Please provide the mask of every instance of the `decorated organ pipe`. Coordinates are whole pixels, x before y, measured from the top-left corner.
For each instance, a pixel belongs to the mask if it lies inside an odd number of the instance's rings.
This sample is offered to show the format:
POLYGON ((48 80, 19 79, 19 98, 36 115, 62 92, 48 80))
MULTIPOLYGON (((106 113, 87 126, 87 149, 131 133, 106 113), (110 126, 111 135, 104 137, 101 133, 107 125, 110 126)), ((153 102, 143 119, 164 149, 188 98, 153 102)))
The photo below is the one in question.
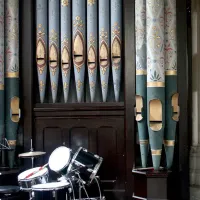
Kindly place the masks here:
POLYGON ((85 20, 86 14, 86 4, 85 0, 72 0, 73 18, 73 60, 75 77, 75 81, 77 94, 77 98, 78 102, 81 102, 83 98, 84 94, 84 85, 85 67, 85 63, 86 49, 85 44, 86 46, 86 18, 85 20))
POLYGON ((4 87, 4 55, 4 0, 0 0, 0 111, 1 109, 0 116, 0 143, 1 143, 5 131, 4 122, 4 114, 5 116, 4 107, 4 100, 5 96, 4 87))
POLYGON ((57 99, 58 82, 59 76, 59 63, 60 40, 59 21, 59 5, 60 5, 58 0, 49 0, 49 66, 51 85, 52 97, 53 103, 55 103, 57 99))
POLYGON ((6 57, 5 55, 6 70, 5 74, 6 78, 5 83, 6 81, 6 136, 8 143, 10 147, 13 151, 8 151, 8 156, 9 166, 12 168, 14 165, 15 152, 17 135, 18 123, 20 119, 20 110, 19 105, 20 101, 19 96, 19 0, 5 0, 6 22, 5 30, 6 50, 6 57))
POLYGON ((173 161, 174 150, 176 130, 176 125, 179 118, 178 94, 177 91, 177 49, 176 26, 176 1, 174 0, 165 0, 165 69, 166 91, 166 119, 164 139, 164 143, 166 155, 167 167, 171 168, 173 161))
POLYGON ((122 13, 123 1, 121 0, 42 0, 36 0, 36 59, 35 57, 38 83, 38 95, 36 95, 36 103, 46 103, 50 102, 57 103, 94 102, 101 101, 106 102, 123 101, 123 86, 124 82, 122 60, 123 29, 122 28, 122 13), (89 73, 85 74, 85 69, 89 73))
POLYGON ((44 102, 46 86, 47 70, 47 27, 47 0, 37 0, 36 3, 36 17, 37 31, 36 54, 36 58, 37 66, 38 78, 39 88, 40 98, 40 102, 43 103, 44 102))
POLYGON ((135 109, 137 125, 138 125, 138 129, 140 148, 142 164, 142 168, 147 166, 147 159, 149 147, 149 136, 147 128, 147 89, 146 85, 147 81, 146 56, 146 0, 135 0, 135 25, 136 47, 136 105, 135 109))
POLYGON ((154 1, 156 0, 147 0, 146 3, 146 15, 147 19, 146 23, 147 33, 147 121, 152 158, 153 162, 153 166, 155 170, 158 170, 160 166, 161 155, 162 151, 162 147, 164 135, 165 123, 165 82, 164 49, 164 0, 154 1))
POLYGON ((118 102, 119 100, 120 94, 121 74, 122 61, 121 57, 122 43, 121 45, 122 37, 122 0, 111 0, 111 57, 112 67, 113 83, 114 87, 115 101, 118 102))
POLYGON ((100 75, 102 92, 103 102, 106 102, 107 98, 108 86, 109 75, 110 67, 110 25, 109 21, 110 11, 110 1, 108 0, 100 0, 99 3, 99 55, 100 75))
POLYGON ((61 64, 62 78, 63 88, 64 98, 64 102, 67 103, 68 99, 70 82, 71 66, 71 1, 65 0, 61 0, 61 64))
POLYGON ((87 61, 88 71, 89 83, 91 102, 93 102, 94 101, 96 89, 97 75, 97 63, 98 65, 97 58, 97 35, 97 13, 98 15, 97 8, 97 1, 86 0, 88 1, 87 4, 87 53, 88 57, 87 61))

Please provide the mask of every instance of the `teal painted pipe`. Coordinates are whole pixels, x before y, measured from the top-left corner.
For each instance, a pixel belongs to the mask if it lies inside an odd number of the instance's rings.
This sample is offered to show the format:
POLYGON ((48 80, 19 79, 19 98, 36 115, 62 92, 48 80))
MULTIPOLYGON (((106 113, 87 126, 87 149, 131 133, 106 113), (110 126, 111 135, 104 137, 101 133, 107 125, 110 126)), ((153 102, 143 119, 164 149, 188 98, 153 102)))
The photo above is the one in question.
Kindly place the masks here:
POLYGON ((4 0, 1 0, 0 3, 0 111, 1 109, 0 116, 0 143, 2 142, 3 136, 5 133, 5 128, 4 124, 5 124, 4 120, 5 116, 4 101, 5 96, 4 87, 4 53, 4 0))
POLYGON ((149 138, 147 126, 147 89, 146 84, 147 80, 146 57, 146 18, 143 16, 146 15, 146 0, 135 0, 135 24, 136 46, 136 109, 136 122, 137 120, 139 138, 142 167, 147 167, 147 160, 149 148, 149 138))
POLYGON ((6 74, 5 72, 6 78, 5 80, 6 86, 6 136, 9 145, 12 149, 12 151, 9 151, 8 154, 9 168, 13 168, 15 160, 15 152, 17 136, 18 124, 20 118, 19 99, 19 1, 17 0, 14 1, 12 0, 5 1, 6 17, 6 28, 5 32, 6 46, 6 74))
POLYGON ((154 169, 159 170, 162 151, 162 147, 164 135, 165 123, 165 68, 164 61, 165 63, 164 54, 164 0, 155 1, 153 0, 147 0, 146 3, 146 15, 147 41, 147 122, 149 134, 149 138, 154 169))
POLYGON ((165 0, 165 39, 166 37, 165 44, 165 66, 166 88, 166 125, 164 139, 165 153, 166 151, 167 168, 169 169, 172 167, 174 155, 174 149, 176 134, 176 130, 177 122, 179 119, 178 92, 177 94, 177 50, 176 17, 176 1, 174 0, 165 0))

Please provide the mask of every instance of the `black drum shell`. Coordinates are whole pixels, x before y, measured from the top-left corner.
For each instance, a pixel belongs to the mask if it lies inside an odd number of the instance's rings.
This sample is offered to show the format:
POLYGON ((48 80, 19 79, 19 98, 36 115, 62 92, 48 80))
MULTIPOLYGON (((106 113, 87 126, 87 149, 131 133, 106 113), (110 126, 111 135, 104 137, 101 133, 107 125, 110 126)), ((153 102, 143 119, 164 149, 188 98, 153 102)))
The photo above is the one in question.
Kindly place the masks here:
POLYGON ((55 199, 59 200, 63 200, 70 199, 69 196, 68 188, 64 188, 62 189, 54 190, 48 189, 50 190, 33 190, 34 195, 33 196, 33 200, 55 200, 55 199))
POLYGON ((76 161, 87 166, 89 167, 87 168, 94 169, 95 167, 99 162, 99 157, 97 157, 93 154, 89 152, 85 149, 81 149, 78 154, 76 158, 76 161))
POLYGON ((90 184, 92 180, 96 175, 101 164, 103 160, 104 159, 92 153, 87 151, 88 150, 81 147, 79 149, 73 157, 71 162, 68 168, 68 173, 73 173, 73 171, 78 172, 79 172, 80 178, 86 182, 84 183, 90 184))
POLYGON ((37 177, 33 179, 29 179, 27 180, 23 179, 18 181, 19 183, 20 189, 23 191, 30 191, 32 186, 35 185, 39 184, 48 183, 48 174, 45 174, 45 175, 38 177, 37 177))

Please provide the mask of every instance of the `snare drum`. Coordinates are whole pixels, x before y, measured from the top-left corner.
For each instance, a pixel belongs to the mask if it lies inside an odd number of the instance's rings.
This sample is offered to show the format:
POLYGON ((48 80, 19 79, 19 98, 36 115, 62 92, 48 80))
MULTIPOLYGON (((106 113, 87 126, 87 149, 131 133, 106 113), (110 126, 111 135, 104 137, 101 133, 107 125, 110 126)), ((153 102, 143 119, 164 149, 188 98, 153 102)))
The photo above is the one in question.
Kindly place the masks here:
POLYGON ((57 148, 52 152, 52 153, 49 158, 49 168, 53 171, 59 173, 63 175, 66 175, 67 171, 67 168, 70 162, 71 158, 71 150, 69 148, 62 146, 57 148))
POLYGON ((90 184, 97 173, 102 163, 103 159, 103 158, 90 152, 88 152, 88 150, 81 147, 80 147, 76 153, 73 157, 71 162, 68 168, 68 173, 73 173, 73 171, 79 171, 80 173, 81 178, 88 184, 90 184))
POLYGON ((34 200, 70 200, 70 189, 69 185, 71 185, 67 182, 51 182, 53 183, 41 184, 32 186, 32 196, 34 200))
POLYGON ((24 178, 33 172, 37 171, 40 167, 35 167, 37 168, 33 168, 25 171, 20 174, 19 174, 18 178, 18 182, 21 190, 24 191, 30 191, 32 186, 37 184, 41 184, 49 182, 48 181, 48 174, 49 176, 48 170, 49 169, 45 168, 41 170, 37 173, 33 175, 26 179, 24 178))

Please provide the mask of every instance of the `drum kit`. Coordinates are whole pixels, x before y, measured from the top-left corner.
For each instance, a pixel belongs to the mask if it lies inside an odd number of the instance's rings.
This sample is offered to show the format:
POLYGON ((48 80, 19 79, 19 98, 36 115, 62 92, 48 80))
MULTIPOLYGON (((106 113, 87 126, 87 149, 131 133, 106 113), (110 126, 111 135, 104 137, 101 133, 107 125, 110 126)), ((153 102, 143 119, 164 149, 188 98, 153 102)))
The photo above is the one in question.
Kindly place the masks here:
POLYGON ((19 157, 24 158, 32 158, 32 168, 23 172, 18 175, 18 181, 21 192, 29 192, 29 200, 76 200, 80 199, 91 200, 97 199, 101 200, 106 198, 102 194, 102 191, 99 177, 97 177, 97 173, 102 163, 103 158, 96 155, 81 147, 75 152, 64 146, 62 146, 55 149, 50 155, 48 163, 43 166, 34 168, 34 158, 40 156, 45 155, 45 152, 36 152, 32 150, 31 152, 20 154, 19 157), (96 187, 100 197, 90 197, 87 190, 90 186, 94 186, 94 183, 96 187), (60 177, 54 182, 49 182, 49 170, 57 173, 60 177))

